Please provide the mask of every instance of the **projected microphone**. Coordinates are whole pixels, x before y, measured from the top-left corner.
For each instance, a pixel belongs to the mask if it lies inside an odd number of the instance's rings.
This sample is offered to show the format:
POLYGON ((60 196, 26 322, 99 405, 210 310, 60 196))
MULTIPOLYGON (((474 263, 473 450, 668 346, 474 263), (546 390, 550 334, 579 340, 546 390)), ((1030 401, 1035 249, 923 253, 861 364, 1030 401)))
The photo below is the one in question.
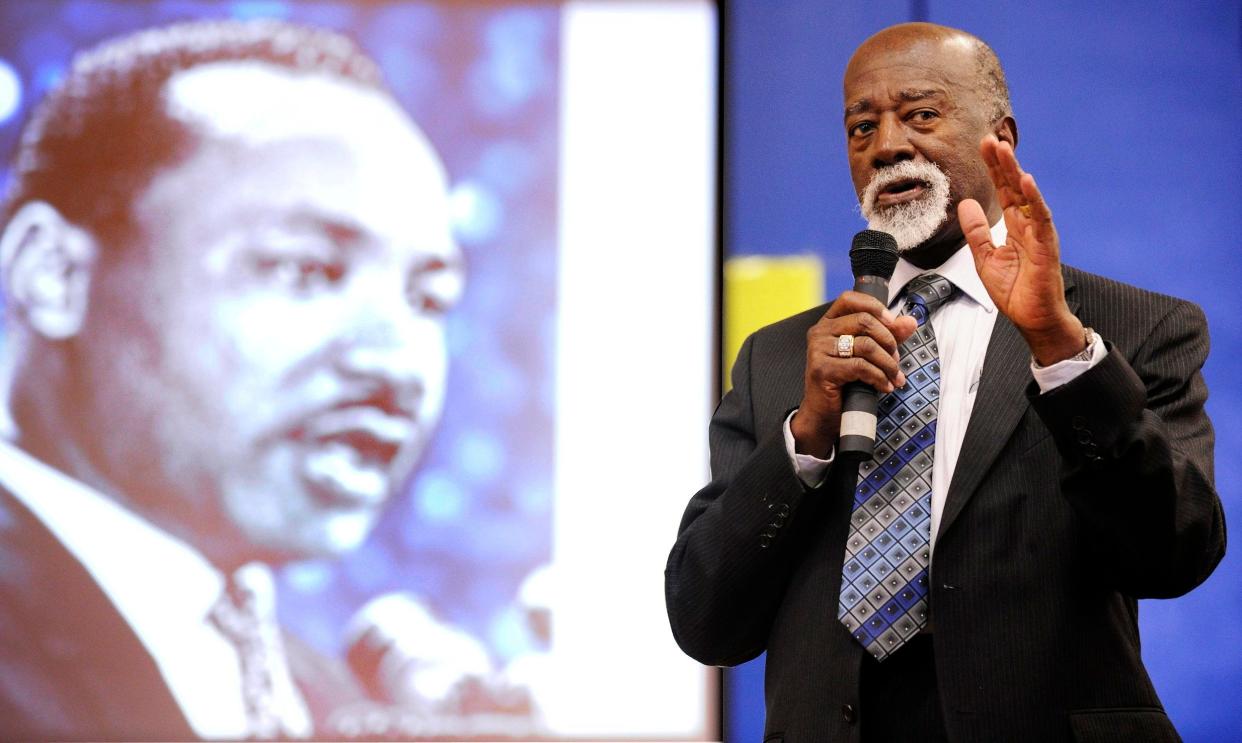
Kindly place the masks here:
MULTIPOLYGON (((850 252, 851 267, 855 278, 854 290, 872 296, 887 306, 888 284, 898 260, 896 240, 890 235, 881 231, 865 230, 854 235, 850 252)), ((862 382, 852 382, 844 385, 840 438, 837 449, 838 455, 857 460, 871 458, 874 449, 877 420, 876 414, 878 398, 876 389, 862 382)))
POLYGON ((492 665, 486 651, 478 641, 463 631, 440 622, 423 602, 410 593, 394 592, 373 599, 357 612, 346 631, 346 662, 372 696, 382 700, 443 713, 459 707, 463 690, 477 680, 487 678, 492 672, 492 665))

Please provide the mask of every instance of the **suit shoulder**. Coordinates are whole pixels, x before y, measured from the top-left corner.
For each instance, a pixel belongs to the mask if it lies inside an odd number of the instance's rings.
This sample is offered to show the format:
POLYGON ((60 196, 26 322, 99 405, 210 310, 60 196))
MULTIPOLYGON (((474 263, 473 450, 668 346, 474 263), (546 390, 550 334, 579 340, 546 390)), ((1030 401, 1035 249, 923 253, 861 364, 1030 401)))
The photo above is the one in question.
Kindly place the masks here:
POLYGON ((1064 276, 1087 295, 1101 297, 1111 301, 1129 301, 1146 304, 1167 311, 1178 306, 1199 307, 1194 302, 1167 294, 1129 284, 1067 265, 1064 269, 1064 276))
POLYGON ((1170 295, 1142 288, 1065 265, 1064 275, 1081 305, 1080 314, 1086 323, 1097 323, 1097 329, 1121 330, 1128 328, 1135 331, 1145 332, 1170 317, 1176 317, 1181 325, 1207 326, 1203 310, 1193 302, 1170 295))

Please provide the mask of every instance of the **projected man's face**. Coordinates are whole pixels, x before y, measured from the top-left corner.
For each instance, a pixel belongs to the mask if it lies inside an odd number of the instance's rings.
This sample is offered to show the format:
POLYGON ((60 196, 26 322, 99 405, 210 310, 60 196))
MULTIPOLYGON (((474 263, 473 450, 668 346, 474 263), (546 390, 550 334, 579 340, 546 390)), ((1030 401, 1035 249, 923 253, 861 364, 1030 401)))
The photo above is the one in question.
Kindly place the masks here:
POLYGON ((329 77, 300 75, 257 63, 220 63, 177 74, 168 85, 169 110, 202 136, 191 157, 157 175, 134 208, 145 244, 98 268, 82 339, 99 383, 91 398, 96 420, 107 421, 96 453, 109 478, 143 512, 219 560, 276 559, 333 553, 354 547, 365 537, 386 500, 412 471, 442 410, 446 371, 444 313, 462 290, 462 263, 449 229, 445 172, 429 144, 401 110, 384 96, 329 77))

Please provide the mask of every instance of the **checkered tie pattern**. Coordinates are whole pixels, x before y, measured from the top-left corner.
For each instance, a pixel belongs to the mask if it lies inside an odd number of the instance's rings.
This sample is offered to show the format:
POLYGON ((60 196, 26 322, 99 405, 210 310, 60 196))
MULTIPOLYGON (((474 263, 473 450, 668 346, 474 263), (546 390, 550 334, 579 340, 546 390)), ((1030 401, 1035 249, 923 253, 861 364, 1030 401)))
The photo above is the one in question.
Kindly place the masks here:
POLYGON ((838 617, 859 643, 878 660, 884 660, 927 624, 932 480, 940 375, 938 347, 929 318, 932 313, 956 292, 952 283, 937 274, 925 274, 912 279, 905 289, 905 301, 902 313, 917 318, 918 330, 901 345, 899 364, 907 379, 906 386, 880 397, 877 412, 877 435, 873 458, 860 463, 844 562, 838 617))

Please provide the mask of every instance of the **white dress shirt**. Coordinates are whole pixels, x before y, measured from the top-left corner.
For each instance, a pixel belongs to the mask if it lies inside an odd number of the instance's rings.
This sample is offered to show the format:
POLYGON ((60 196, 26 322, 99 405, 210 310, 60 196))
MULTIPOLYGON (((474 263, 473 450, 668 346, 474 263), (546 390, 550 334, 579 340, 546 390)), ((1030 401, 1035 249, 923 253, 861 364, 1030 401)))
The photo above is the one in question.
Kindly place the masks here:
MULTIPOLYGON (((238 655, 234 645, 208 620, 209 612, 222 595, 225 577, 193 548, 100 493, 50 467, 7 442, 0 440, 0 482, 39 519, 83 565, 149 651, 195 734, 203 738, 241 739, 249 736, 238 655)), ((274 692, 278 714, 294 734, 308 736, 311 732, 310 716, 289 674, 276 627, 274 583, 269 569, 255 562, 240 569, 236 577, 255 591, 264 621, 264 635, 275 642, 274 692)))
MULTIPOLYGON (((888 306, 895 311, 903 289, 914 277, 926 273, 935 273, 951 281, 960 291, 930 317, 940 354, 940 395, 932 476, 931 543, 933 551, 948 491, 976 397, 988 344, 998 313, 976 270, 971 249, 964 245, 939 267, 923 270, 903 259, 899 260, 889 284, 888 306)), ((1092 346, 1092 358, 1088 360, 1068 359, 1046 367, 1031 366, 1034 378, 1043 393, 1070 381, 1102 360, 1107 352, 1098 334, 1092 346)), ((785 444, 799 478, 810 488, 823 483, 832 455, 825 460, 796 452, 790 424, 792 413, 784 423, 785 444)), ((991 227, 992 244, 1002 245, 1008 237, 1004 220, 991 227)))

